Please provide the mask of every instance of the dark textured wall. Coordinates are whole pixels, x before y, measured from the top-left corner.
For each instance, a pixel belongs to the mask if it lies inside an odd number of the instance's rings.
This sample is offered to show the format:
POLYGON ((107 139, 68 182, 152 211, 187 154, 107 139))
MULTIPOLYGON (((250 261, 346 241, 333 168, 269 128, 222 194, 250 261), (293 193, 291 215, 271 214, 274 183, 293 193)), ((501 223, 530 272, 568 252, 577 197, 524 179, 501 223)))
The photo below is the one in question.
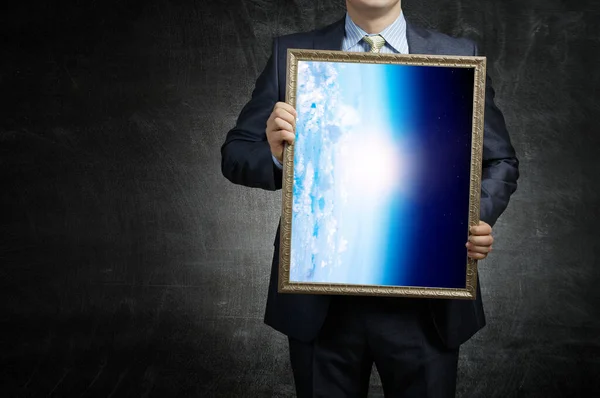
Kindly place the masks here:
MULTIPOLYGON (((3 6, 0 12, 0 233, 0 395, 8 397, 69 396, 288 397, 294 395, 285 339, 261 324, 280 200, 279 194, 230 185, 221 175, 219 147, 245 101, 267 57, 272 36, 321 26, 343 16, 342 0, 127 1, 103 0, 3 6)), ((496 228, 496 252, 480 266, 489 325, 461 349, 459 397, 600 397, 600 138, 599 115, 600 7, 597 1, 522 0, 404 1, 407 18, 426 27, 476 39, 489 59, 489 70, 523 167, 520 188, 496 228)), ((383 396, 374 376, 372 397, 383 396)))

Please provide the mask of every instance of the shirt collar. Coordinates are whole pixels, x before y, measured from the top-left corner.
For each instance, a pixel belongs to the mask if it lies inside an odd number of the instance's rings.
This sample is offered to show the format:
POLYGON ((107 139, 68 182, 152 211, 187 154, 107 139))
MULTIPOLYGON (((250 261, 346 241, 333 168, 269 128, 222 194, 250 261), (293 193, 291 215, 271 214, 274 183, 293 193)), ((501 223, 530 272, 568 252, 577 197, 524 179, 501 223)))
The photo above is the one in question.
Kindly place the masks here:
MULTIPOLYGON (((399 51, 404 47, 402 42, 406 41, 406 21, 402 11, 395 21, 379 33, 385 40, 387 45, 391 46, 394 50, 399 51)), ((345 23, 346 40, 348 40, 350 45, 353 46, 360 42, 364 36, 369 35, 355 23, 346 12, 345 23)))

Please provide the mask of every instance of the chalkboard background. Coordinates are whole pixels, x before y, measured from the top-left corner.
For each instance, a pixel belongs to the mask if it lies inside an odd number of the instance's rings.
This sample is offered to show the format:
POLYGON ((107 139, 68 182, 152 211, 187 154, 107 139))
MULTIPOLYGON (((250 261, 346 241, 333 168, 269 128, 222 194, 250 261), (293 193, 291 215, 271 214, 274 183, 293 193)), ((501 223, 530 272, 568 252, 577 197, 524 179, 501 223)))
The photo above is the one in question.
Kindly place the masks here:
MULTIPOLYGON (((268 57, 272 36, 321 27, 343 16, 343 0, 123 1, 101 0, 2 5, 0 13, 0 201, 0 395, 8 397, 68 396, 231 397, 292 397, 293 385, 285 338, 262 324, 274 234, 279 214, 281 195, 233 185, 221 175, 219 149, 268 57)), ((597 120, 600 110, 599 1, 520 0, 404 1, 406 19, 423 26, 477 40, 484 54, 522 166, 519 189, 495 229, 495 253, 480 266, 488 326, 461 349, 458 392, 460 397, 591 397, 600 395, 600 131, 597 120)), ((378 377, 373 375, 371 397, 383 397, 378 377)))

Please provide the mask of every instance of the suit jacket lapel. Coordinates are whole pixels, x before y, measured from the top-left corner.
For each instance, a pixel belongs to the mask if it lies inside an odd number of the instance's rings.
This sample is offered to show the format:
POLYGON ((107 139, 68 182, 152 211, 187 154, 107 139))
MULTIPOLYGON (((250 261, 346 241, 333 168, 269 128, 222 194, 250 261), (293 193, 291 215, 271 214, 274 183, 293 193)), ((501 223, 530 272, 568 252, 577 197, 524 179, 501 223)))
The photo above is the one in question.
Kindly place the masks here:
POLYGON ((439 53, 439 51, 433 40, 432 40, 430 32, 426 30, 407 21, 407 40, 410 54, 430 54, 434 55, 439 53))
POLYGON ((314 38, 313 43, 313 48, 320 50, 336 50, 338 51, 342 49, 342 44, 345 33, 345 19, 343 18, 322 30, 317 33, 314 38))

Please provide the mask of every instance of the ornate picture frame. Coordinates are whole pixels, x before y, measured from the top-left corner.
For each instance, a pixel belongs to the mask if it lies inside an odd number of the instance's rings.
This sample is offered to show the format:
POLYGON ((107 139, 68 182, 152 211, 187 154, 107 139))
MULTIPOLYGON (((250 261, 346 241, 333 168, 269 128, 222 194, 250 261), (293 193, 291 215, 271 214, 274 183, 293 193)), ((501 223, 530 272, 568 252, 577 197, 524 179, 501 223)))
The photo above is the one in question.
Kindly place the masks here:
POLYGON ((477 287, 477 261, 468 258, 466 246, 470 226, 478 224, 480 199, 485 98, 486 57, 383 54, 317 50, 288 49, 286 102, 297 109, 296 141, 285 149, 283 167, 281 232, 278 292, 282 293, 395 296, 462 299, 475 299, 477 287))

